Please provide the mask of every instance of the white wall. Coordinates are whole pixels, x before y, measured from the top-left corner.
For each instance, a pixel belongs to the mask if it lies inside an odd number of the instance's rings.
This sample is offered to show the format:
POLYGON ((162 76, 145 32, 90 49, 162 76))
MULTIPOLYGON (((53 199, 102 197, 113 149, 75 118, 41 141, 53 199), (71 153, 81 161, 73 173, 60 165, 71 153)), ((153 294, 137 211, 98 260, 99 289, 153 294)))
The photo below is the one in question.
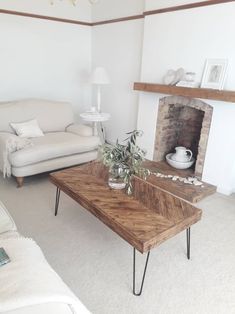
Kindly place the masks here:
POLYGON ((218 186, 218 190, 222 193, 229 194, 234 191, 235 193, 235 173, 233 170, 235 166, 235 123, 234 125, 235 117, 235 103, 226 103, 214 101, 209 102, 214 108, 213 119, 209 139, 208 148, 206 156, 205 166, 204 170, 203 177, 205 181, 211 182, 218 186))
MULTIPOLYGON (((3 71, 0 71, 1 100, 26 97, 40 97, 56 99, 64 99, 72 102, 77 112, 87 109, 91 106, 91 87, 86 80, 91 71, 91 50, 93 51, 93 66, 99 65, 107 67, 111 80, 110 86, 103 87, 102 94, 102 108, 113 114, 111 120, 107 123, 108 137, 112 141, 136 127, 138 98, 137 94, 133 92, 133 82, 139 77, 141 60, 143 20, 139 20, 96 27, 92 30, 88 27, 46 21, 29 18, 0 15, 0 33, 2 37, 0 45, 4 47, 0 61, 3 71), (93 34, 93 50, 91 46, 91 30, 93 34)), ((4 1, 0 0, 0 8, 46 15, 89 21, 91 20, 91 7, 88 0, 79 0, 75 8, 70 4, 70 0, 64 1, 55 0, 55 4, 51 6, 48 0, 24 0, 20 1, 14 0, 4 1)), ((144 6, 144 0, 123 0, 117 1, 103 0, 92 6, 94 21, 142 13, 144 6)))
POLYGON ((92 18, 93 22, 112 19, 129 16, 142 14, 144 9, 144 0, 100 0, 97 4, 93 5, 92 10, 92 18))
MULTIPOLYGON (((91 66, 104 66, 110 74, 111 84, 102 89, 102 110, 111 113, 112 119, 106 124, 108 139, 114 141, 136 127, 139 96, 138 128, 144 130, 145 135, 141 143, 148 151, 148 157, 152 157, 158 102, 161 95, 133 92, 133 81, 160 82, 167 69, 182 67, 197 73, 197 80, 201 79, 206 58, 226 58, 230 61, 226 89, 234 89, 235 81, 232 74, 235 67, 235 43, 231 38, 231 33, 235 28, 234 16, 235 3, 228 3, 213 6, 149 16, 142 20, 136 20, 93 27, 88 27, 0 14, 0 101, 30 97, 39 97, 72 101, 77 113, 89 108, 91 104, 91 88, 87 79, 91 71, 91 66), (141 57, 142 59, 142 74, 140 78, 141 57)), ((215 108, 204 176, 206 181, 219 185, 221 191, 227 192, 235 188, 235 165, 234 161, 235 149, 233 133, 235 134, 234 114, 235 104, 208 101, 215 108)), ((49 5, 49 0, 0 0, 0 8, 91 22, 91 6, 88 0, 79 0, 77 6, 73 7, 68 1, 55 0, 54 6, 49 5)), ((164 7, 185 4, 189 0, 100 0, 92 9, 92 19, 96 21, 140 14, 145 10, 152 10, 164 7)), ((199 2, 199 0, 190 0, 190 2, 199 2)))
POLYGON ((145 3, 145 11, 154 10, 170 7, 174 6, 183 5, 191 3, 195 3, 203 1, 201 0, 156 0, 146 0, 145 3))
MULTIPOLYGON (((235 29, 235 3, 228 3, 219 5, 161 14, 145 17, 142 69, 141 81, 160 83, 167 70, 171 68, 175 69, 182 67, 189 71, 193 71, 197 73, 197 80, 201 81, 206 58, 229 58, 229 64, 228 74, 225 89, 234 89, 235 83, 234 71, 235 67, 235 41, 231 40, 231 31, 235 29)), ((207 152, 203 179, 208 182, 219 186, 219 190, 229 194, 234 186, 235 177, 232 176, 231 170, 234 166, 235 146, 235 122, 235 105, 231 103, 227 103, 211 101, 206 101, 210 104, 214 106, 214 114, 207 152)), ((142 144, 146 147, 149 153, 148 156, 152 158, 155 133, 157 112, 159 99, 162 95, 156 94, 141 93, 139 106, 138 121, 138 128, 144 130, 145 136, 142 140, 142 144)), ((146 5, 149 8, 153 1, 147 0, 146 5)))
POLYGON ((136 20, 123 23, 118 23, 100 26, 93 28, 93 67, 98 66, 104 66, 110 76, 111 84, 106 86, 102 87, 102 102, 101 107, 102 111, 111 113, 111 119, 107 122, 105 122, 107 133, 107 139, 112 142, 115 142, 117 138, 124 138, 126 132, 133 131, 136 127, 138 104, 138 96, 133 90, 133 82, 140 77, 140 66, 142 39, 143 20, 136 20))
POLYGON ((91 28, 86 26, 82 26, 29 18, 2 14, 0 15, 0 101, 33 97, 71 101, 77 113, 83 110, 90 107, 91 91, 90 85, 87 82, 87 77, 90 72, 91 66, 91 28))
MULTIPOLYGON (((138 94, 133 91, 133 85, 134 81, 138 80, 140 76, 140 70, 142 47, 143 25, 143 19, 110 24, 93 27, 92 32, 92 53, 93 67, 97 66, 101 66, 105 67, 109 74, 111 80, 111 84, 102 88, 102 111, 111 112, 111 120, 105 123, 107 131, 107 137, 109 141, 115 142, 117 138, 125 139, 125 133, 131 131, 136 128, 138 105, 138 94)), ((117 10, 119 16, 125 16, 129 14, 138 14, 141 6, 143 10, 143 1, 119 1, 105 0, 94 6, 95 13, 94 18, 100 20, 109 17, 101 14, 106 5, 111 8, 117 10)), ((109 18, 114 16, 114 11, 106 9, 104 12, 110 12, 109 18)))

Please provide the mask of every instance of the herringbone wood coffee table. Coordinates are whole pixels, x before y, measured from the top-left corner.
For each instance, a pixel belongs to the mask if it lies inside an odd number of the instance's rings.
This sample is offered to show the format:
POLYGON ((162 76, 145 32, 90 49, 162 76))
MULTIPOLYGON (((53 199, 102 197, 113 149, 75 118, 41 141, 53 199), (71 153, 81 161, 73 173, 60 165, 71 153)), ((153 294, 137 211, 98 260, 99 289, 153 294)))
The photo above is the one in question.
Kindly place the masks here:
POLYGON ((85 165, 56 172, 50 175, 51 182, 55 184, 57 188, 56 194, 55 213, 57 216, 60 195, 60 191, 64 192, 90 212, 130 244, 133 248, 133 293, 139 296, 142 292, 150 251, 151 249, 186 229, 187 241, 187 257, 190 258, 190 226, 200 220, 201 216, 201 210, 193 206, 189 203, 181 199, 138 177, 133 177, 133 196, 126 195, 124 191, 119 191, 110 189, 107 183, 108 179, 108 170, 100 162, 94 162, 85 165), (146 261, 140 289, 138 294, 135 289, 135 263, 136 249, 142 253, 147 253, 146 261))

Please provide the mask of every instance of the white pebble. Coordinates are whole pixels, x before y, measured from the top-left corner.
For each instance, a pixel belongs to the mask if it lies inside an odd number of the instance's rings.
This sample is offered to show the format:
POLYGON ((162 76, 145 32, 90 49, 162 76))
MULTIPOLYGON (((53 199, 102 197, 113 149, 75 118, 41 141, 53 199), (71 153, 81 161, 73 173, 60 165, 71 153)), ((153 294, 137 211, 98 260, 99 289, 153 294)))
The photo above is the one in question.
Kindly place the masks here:
POLYGON ((188 181, 193 182, 195 179, 196 178, 188 177, 188 181))
POLYGON ((197 180, 192 183, 196 186, 201 186, 203 183, 197 180))

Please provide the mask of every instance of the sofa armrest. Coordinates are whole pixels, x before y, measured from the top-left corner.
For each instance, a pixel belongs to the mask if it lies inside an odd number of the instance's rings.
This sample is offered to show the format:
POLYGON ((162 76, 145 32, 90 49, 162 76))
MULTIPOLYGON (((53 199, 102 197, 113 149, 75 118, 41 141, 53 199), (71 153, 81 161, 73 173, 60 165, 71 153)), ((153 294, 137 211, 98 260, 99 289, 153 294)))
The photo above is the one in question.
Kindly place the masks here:
POLYGON ((11 133, 5 132, 0 132, 0 156, 5 149, 6 145, 6 144, 8 140, 17 140, 19 137, 16 135, 11 133))
POLYGON ((4 314, 50 314, 54 313, 59 314, 74 314, 74 312, 69 305, 61 303, 49 302, 50 303, 40 304, 36 304, 29 306, 21 308, 19 308, 3 313, 4 314))
POLYGON ((11 231, 15 231, 17 230, 14 221, 7 210, 3 203, 0 200, 0 234, 5 233, 11 231))
POLYGON ((0 132, 0 146, 1 144, 0 150, 2 147, 3 146, 4 146, 7 140, 13 138, 17 138, 17 135, 11 133, 5 132, 0 132))
MULTIPOLYGON (((17 313, 16 310, 21 309, 23 310, 31 307, 32 311, 21 311, 21 313, 61 313, 55 308, 44 312, 43 308, 41 306, 41 312, 32 310, 32 308, 37 305, 58 304, 65 304, 70 308, 72 313, 77 314, 81 313, 90 314, 90 313, 77 297, 72 292, 50 266, 47 262, 40 248, 32 239, 20 237, 21 238, 11 238, 2 240, 0 245, 4 248, 11 259, 10 263, 0 271, 0 293, 1 297, 0 308, 0 313, 17 313)), ((68 311, 63 313, 68 313, 68 311)))
POLYGON ((91 136, 93 135, 93 131, 91 127, 89 126, 84 125, 80 124, 73 124, 69 125, 66 129, 66 132, 74 133, 74 134, 82 136, 87 136, 85 137, 91 136))
POLYGON ((0 132, 0 171, 4 172, 4 154, 6 154, 6 144, 8 140, 12 138, 16 138, 17 136, 14 134, 9 133, 5 132, 0 132))
POLYGON ((11 174, 11 165, 9 159, 9 154, 18 150, 20 150, 33 145, 32 141, 30 141, 30 139, 25 138, 21 138, 17 135, 5 132, 0 132, 0 169, 3 173, 3 177, 12 175, 11 174))

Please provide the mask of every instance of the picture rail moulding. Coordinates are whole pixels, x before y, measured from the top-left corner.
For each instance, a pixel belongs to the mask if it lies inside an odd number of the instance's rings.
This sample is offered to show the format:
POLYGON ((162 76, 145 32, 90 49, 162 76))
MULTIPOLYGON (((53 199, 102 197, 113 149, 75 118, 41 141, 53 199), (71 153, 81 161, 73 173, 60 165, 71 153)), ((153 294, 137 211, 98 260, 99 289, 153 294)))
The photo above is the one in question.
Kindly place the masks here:
POLYGON ((223 4, 225 3, 234 2, 235 0, 206 0, 208 1, 203 1, 194 3, 190 3, 182 5, 172 6, 160 9, 146 11, 143 13, 146 17, 148 15, 159 14, 176 11, 191 9, 195 8, 208 6, 213 5, 223 4))
POLYGON ((10 10, 0 9, 0 13, 5 14, 20 16, 32 18, 47 20, 58 22, 60 22, 72 24, 87 26, 92 26, 92 23, 75 20, 73 20, 61 18, 49 16, 40 15, 36 14, 23 12, 15 11, 10 10))
POLYGON ((155 93, 170 95, 185 96, 185 97, 196 98, 215 100, 219 101, 230 102, 235 103, 235 91, 222 90, 218 90, 205 88, 196 88, 180 87, 176 86, 159 84, 139 82, 135 82, 134 85, 134 90, 139 91, 155 93))
POLYGON ((213 5, 226 4, 224 3, 235 2, 235 0, 210 0, 193 3, 189 0, 188 4, 181 5, 168 7, 155 10, 146 11, 142 14, 123 17, 112 19, 94 22, 88 22, 57 17, 40 15, 32 13, 27 12, 23 12, 11 10, 0 9, 0 13, 5 14, 16 15, 21 16, 41 19, 54 21, 56 22, 60 22, 80 25, 87 26, 96 26, 106 24, 121 22, 130 21, 128 20, 144 19, 147 15, 161 14, 169 12, 184 10, 213 5))

